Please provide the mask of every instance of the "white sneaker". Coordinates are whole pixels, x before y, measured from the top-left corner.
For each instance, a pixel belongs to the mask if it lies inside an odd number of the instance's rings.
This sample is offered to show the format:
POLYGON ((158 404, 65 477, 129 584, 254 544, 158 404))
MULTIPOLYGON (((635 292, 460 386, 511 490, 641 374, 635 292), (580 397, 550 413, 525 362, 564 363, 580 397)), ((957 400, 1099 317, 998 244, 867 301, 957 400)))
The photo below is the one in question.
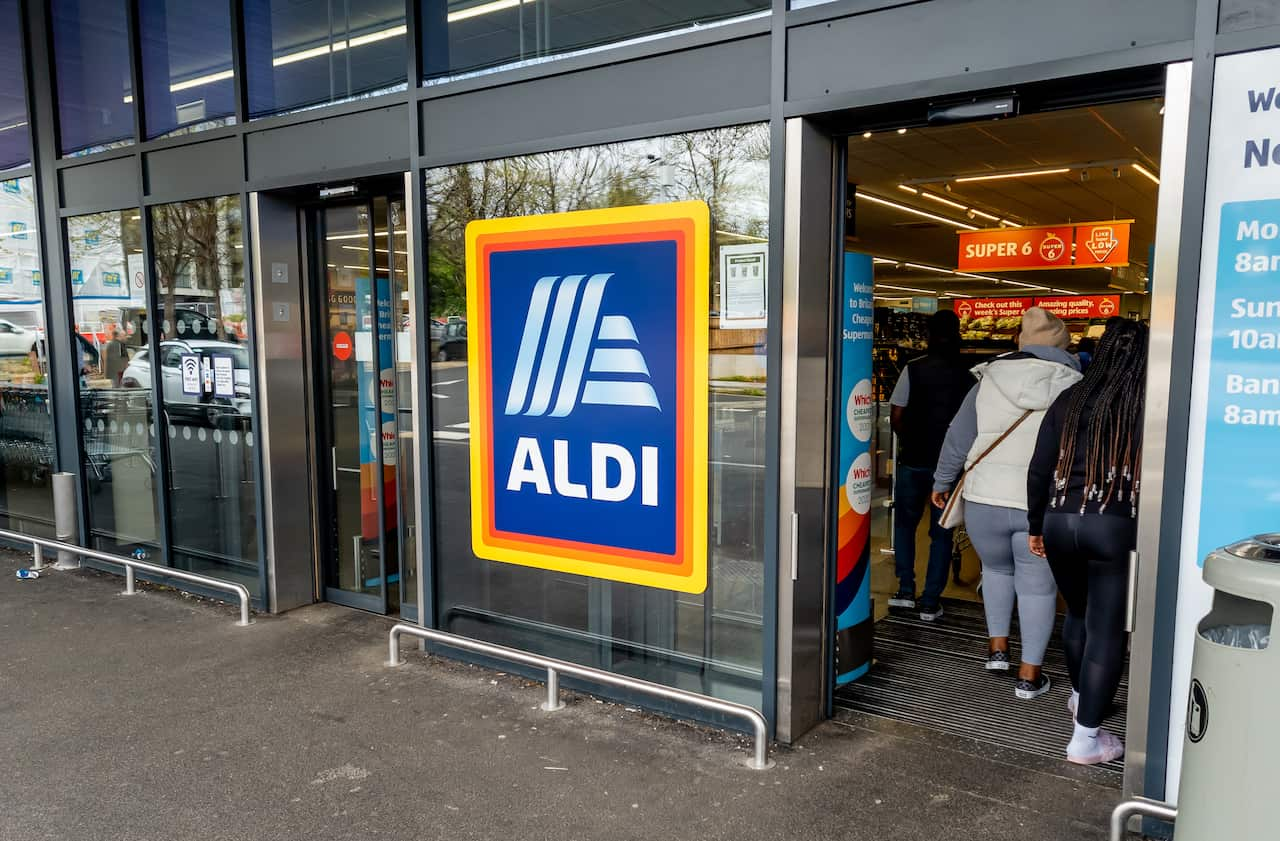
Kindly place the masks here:
POLYGON ((1099 729, 1096 739, 1079 739, 1073 738, 1067 749, 1067 758, 1069 762, 1081 765, 1095 765, 1109 762, 1122 758, 1125 752, 1124 745, 1121 739, 1108 731, 1099 729))
POLYGON ((1070 696, 1067 705, 1068 709, 1071 714, 1073 721, 1076 719, 1078 707, 1079 694, 1073 691, 1070 696))

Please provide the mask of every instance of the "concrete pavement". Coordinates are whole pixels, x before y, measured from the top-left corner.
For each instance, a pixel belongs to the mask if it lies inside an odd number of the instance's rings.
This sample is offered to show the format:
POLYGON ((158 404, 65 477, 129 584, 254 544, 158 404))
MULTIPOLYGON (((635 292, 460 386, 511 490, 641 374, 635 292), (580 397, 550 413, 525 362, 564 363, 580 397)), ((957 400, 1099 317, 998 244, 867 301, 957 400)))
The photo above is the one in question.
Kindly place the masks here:
POLYGON ((89 571, 45 573, 37 582, 14 579, 20 557, 6 553, 0 566, 0 841, 47 839, 219 839, 610 839, 993 839, 1104 839, 1106 816, 1120 795, 1111 777, 871 718, 828 723, 793 748, 775 749, 776 769, 761 773, 744 768, 749 743, 743 738, 567 693, 568 709, 549 715, 538 710, 540 686, 517 677, 419 654, 406 642, 407 666, 385 668, 387 619, 324 604, 237 628, 228 606, 153 588, 125 598, 121 579, 89 571))

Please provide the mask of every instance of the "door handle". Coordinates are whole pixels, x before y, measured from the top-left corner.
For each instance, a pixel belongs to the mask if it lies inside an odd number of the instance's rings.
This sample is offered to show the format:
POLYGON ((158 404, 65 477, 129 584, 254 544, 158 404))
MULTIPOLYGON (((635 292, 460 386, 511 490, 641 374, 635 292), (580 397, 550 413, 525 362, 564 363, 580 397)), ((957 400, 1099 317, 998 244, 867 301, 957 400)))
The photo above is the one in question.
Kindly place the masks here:
POLYGON ((1136 618, 1137 584, 1140 556, 1138 551, 1135 549, 1130 551, 1129 556, 1128 581, 1127 585, 1128 591, 1126 608, 1125 631, 1131 634, 1134 630, 1136 618))
POLYGON ((334 445, 331 449, 332 487, 335 492, 338 490, 338 477, 337 454, 337 449, 334 445))

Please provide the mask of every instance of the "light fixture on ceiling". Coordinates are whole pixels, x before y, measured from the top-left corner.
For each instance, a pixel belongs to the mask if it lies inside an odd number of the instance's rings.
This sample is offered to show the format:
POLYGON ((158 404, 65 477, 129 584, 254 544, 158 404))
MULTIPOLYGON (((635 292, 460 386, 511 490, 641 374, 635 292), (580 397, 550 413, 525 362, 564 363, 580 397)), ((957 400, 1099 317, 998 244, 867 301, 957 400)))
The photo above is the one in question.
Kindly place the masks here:
POLYGON ((963 211, 968 211, 970 208, 964 204, 945 197, 934 194, 930 192, 921 190, 918 195, 935 202, 963 211))
POLYGON ((902 265, 907 267, 925 271, 935 272, 950 275, 956 275, 955 271, 950 269, 905 261, 902 265))
POLYGON ((874 288, 877 290, 885 290, 905 292, 915 293, 929 295, 935 294, 935 291, 909 287, 904 287, 893 285, 881 284, 877 283, 874 288))
POLYGON ((872 136, 872 132, 870 131, 866 131, 861 135, 865 139, 870 139, 872 136))
POLYGON ((1132 168, 1158 186, 1161 182, 1159 177, 1139 163, 1135 162, 1131 164, 1132 168))
POLYGON ((1025 283, 1018 281, 1004 279, 999 281, 1004 284, 1032 290, 1051 291, 1050 288, 1039 285, 1025 283))
MULTIPOLYGON (((978 217, 997 223, 1001 218, 976 207, 962 203, 929 191, 906 184, 898 184, 899 189, 907 192, 964 212, 971 219, 978 217)), ((951 189, 948 184, 945 188, 949 193, 951 189)))
POLYGON ((222 71, 208 74, 174 83, 170 85, 170 92, 177 92, 209 84, 234 78, 234 71, 229 69, 222 71))
POLYGON ((404 35, 407 33, 407 26, 402 24, 381 30, 373 31, 357 37, 286 54, 273 58, 272 65, 277 67, 286 65, 344 50, 404 35))
POLYGON ((957 183, 967 183, 1020 178, 1070 173, 1071 167, 1052 168, 987 174, 958 177, 953 180, 957 183))
POLYGON ((493 0, 449 13, 446 18, 448 24, 506 10, 517 8, 523 5, 532 5, 536 0, 493 0))
POLYGON ((897 130, 897 134, 902 135, 903 135, 907 132, 907 128, 903 127, 898 129, 897 130))
POLYGON ((976 226, 960 222, 947 217, 895 202, 866 192, 859 191, 855 193, 857 198, 876 203, 893 209, 950 225, 965 230, 977 230, 976 226))

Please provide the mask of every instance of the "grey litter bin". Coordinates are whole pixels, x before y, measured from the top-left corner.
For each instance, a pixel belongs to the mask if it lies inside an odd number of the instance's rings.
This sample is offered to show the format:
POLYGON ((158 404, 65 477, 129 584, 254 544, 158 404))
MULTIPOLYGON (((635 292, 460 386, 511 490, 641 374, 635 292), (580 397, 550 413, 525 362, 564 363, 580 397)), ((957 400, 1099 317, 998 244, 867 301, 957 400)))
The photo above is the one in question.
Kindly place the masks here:
POLYGON ((1211 553, 1204 562, 1203 579, 1215 590, 1212 609, 1199 624, 1195 638, 1175 833, 1175 841, 1221 841, 1280 837, 1280 720, 1275 715, 1280 702, 1280 648, 1269 647, 1274 611, 1280 607, 1280 533, 1256 537, 1211 553))

